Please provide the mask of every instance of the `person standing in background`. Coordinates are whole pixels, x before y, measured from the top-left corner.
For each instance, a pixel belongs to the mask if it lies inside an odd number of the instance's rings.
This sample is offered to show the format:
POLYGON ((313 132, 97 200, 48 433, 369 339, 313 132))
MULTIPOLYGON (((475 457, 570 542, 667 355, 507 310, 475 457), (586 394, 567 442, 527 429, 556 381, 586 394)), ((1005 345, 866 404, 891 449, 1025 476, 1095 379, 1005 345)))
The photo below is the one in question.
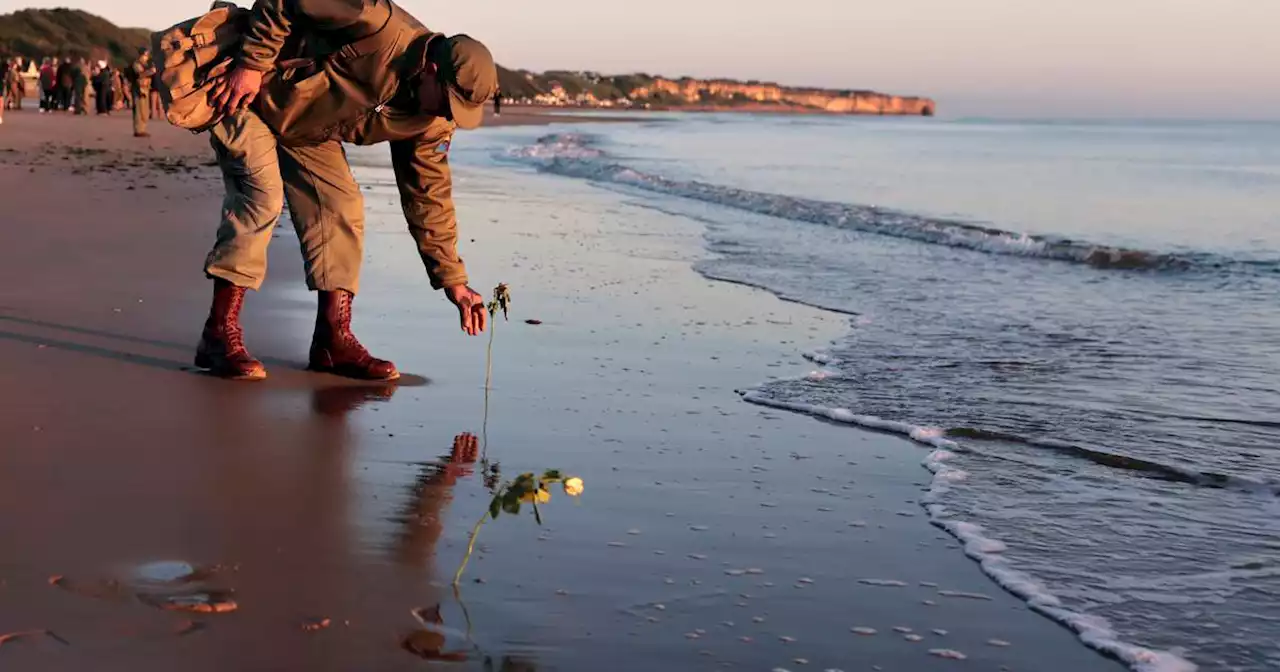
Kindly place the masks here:
POLYGON ((5 97, 5 104, 0 106, 15 110, 21 110, 24 96, 25 83, 22 76, 22 62, 19 57, 15 57, 2 66, 4 70, 3 85, 6 92, 5 97))
POLYGON ((115 108, 115 69, 111 67, 108 61, 98 61, 98 71, 94 80, 94 85, 96 100, 96 110, 98 115, 110 115, 115 108))
POLYGON ((60 111, 67 111, 71 106, 73 82, 72 69, 72 59, 66 56, 59 64, 56 71, 56 84, 57 100, 56 109, 60 111))
POLYGON ((77 115, 84 115, 88 113, 87 108, 91 74, 88 62, 82 58, 73 65, 72 72, 74 112, 77 115))
POLYGON ((152 79, 156 72, 148 49, 140 49, 138 57, 131 66, 131 75, 133 106, 133 115, 134 137, 150 137, 147 129, 151 108, 150 98, 152 79))
POLYGON ((40 68, 38 81, 40 89, 40 113, 46 113, 52 111, 56 106, 56 71, 51 59, 45 58, 40 68))
POLYGON ((494 112, 495 116, 500 116, 501 112, 502 98, 502 92, 503 91, 499 90, 495 93, 493 101, 494 107, 494 112))
POLYGON ((160 72, 157 70, 152 79, 152 88, 150 93, 151 115, 154 118, 164 118, 165 115, 159 91, 162 84, 160 80, 160 72))
POLYGON ((25 59, 18 62, 17 83, 16 87, 17 95, 17 99, 15 109, 22 109, 26 97, 27 75, 28 71, 32 69, 31 59, 25 59))
POLYGON ((7 109, 8 103, 6 95, 11 88, 10 81, 12 66, 9 60, 4 59, 0 61, 0 125, 3 124, 4 111, 7 109))
POLYGON ((131 108, 130 99, 130 89, 127 78, 123 70, 124 69, 112 67, 113 86, 116 100, 115 109, 131 108))

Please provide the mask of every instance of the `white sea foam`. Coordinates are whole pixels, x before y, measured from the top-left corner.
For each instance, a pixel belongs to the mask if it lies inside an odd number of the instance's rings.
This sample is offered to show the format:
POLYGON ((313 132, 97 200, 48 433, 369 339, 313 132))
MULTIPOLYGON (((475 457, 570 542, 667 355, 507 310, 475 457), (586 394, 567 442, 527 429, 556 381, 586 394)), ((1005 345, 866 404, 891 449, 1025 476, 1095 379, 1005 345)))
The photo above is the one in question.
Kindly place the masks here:
POLYGON ((1087 646, 1119 658, 1137 672, 1195 672, 1198 668, 1195 664, 1171 652, 1154 650, 1122 641, 1106 619, 1069 610, 1042 584, 1033 577, 1014 568, 1002 554, 1007 550, 1004 543, 987 536, 981 526, 953 518, 941 500, 955 483, 965 480, 967 473, 948 464, 960 453, 968 450, 936 428, 923 427, 856 413, 850 409, 836 408, 772 399, 756 391, 743 393, 744 400, 759 405, 802 413, 862 427, 901 434, 916 442, 934 448, 922 462, 934 475, 930 490, 922 500, 933 524, 945 530, 964 544, 965 553, 980 564, 984 572, 1005 590, 1022 599, 1033 609, 1072 629, 1087 646))
POLYGON ((608 154, 596 146, 591 136, 578 133, 561 133, 544 136, 533 145, 507 150, 506 157, 535 165, 545 171, 564 176, 631 187, 775 217, 973 250, 993 254, 1045 258, 1082 263, 1103 267, 1158 268, 1185 265, 1186 260, 1165 255, 1006 231, 959 221, 930 218, 873 206, 823 201, 742 189, 703 182, 672 179, 612 162, 608 154))
POLYGON ((840 363, 839 359, 829 354, 816 351, 814 352, 808 352, 801 354, 805 359, 824 366, 834 366, 840 363))

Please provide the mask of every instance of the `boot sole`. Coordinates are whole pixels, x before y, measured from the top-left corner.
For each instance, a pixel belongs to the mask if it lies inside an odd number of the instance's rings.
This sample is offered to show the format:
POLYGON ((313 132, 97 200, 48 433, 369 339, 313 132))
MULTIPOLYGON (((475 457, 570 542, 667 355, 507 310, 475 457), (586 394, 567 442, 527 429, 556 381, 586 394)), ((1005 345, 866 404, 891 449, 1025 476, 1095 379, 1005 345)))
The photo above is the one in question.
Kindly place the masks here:
POLYGON ((217 362, 206 356, 202 355, 197 355, 194 362, 196 368, 202 369, 215 376, 226 380, 241 381, 259 381, 267 379, 267 372, 263 370, 259 372, 244 374, 233 372, 225 368, 217 366, 217 362))
POLYGON ((324 373, 354 380, 374 382, 388 382, 398 380, 401 376, 400 372, 396 372, 386 377, 374 377, 350 375, 341 371, 334 367, 321 366, 313 364, 309 364, 306 370, 316 373, 324 373))

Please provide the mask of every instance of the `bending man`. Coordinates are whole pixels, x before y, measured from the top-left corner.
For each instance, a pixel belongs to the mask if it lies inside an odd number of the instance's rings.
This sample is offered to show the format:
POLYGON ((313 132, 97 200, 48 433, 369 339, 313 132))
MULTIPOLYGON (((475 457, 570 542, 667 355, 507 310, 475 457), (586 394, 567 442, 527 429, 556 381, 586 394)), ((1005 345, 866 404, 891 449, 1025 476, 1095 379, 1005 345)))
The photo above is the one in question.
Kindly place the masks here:
POLYGON ((287 202, 302 249, 308 287, 318 293, 318 309, 309 358, 311 369, 360 379, 389 380, 400 376, 392 362, 373 357, 351 333, 352 303, 359 286, 364 230, 363 200, 341 145, 388 143, 405 217, 433 289, 441 289, 459 311, 462 329, 472 336, 485 330, 487 319, 483 298, 469 287, 466 270, 456 248, 457 234, 447 153, 454 128, 473 129, 481 124, 484 104, 497 88, 496 66, 487 48, 463 34, 449 37, 432 32, 389 0, 256 0, 237 68, 213 94, 213 102, 228 114, 210 132, 227 188, 216 242, 206 261, 205 273, 214 280, 213 304, 196 354, 196 365, 232 379, 262 379, 267 372, 244 346, 238 316, 246 289, 259 289, 266 273, 267 247, 283 205, 287 202))

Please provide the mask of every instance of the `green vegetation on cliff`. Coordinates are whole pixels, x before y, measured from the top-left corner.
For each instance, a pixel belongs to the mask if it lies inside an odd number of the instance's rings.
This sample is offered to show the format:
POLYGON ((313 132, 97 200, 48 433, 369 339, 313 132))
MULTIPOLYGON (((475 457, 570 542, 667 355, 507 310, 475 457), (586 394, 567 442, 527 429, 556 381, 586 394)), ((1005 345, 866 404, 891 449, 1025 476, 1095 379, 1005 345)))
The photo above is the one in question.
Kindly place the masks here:
POLYGON ((9 14, 0 15, 0 54, 14 54, 28 57, 71 56, 106 58, 121 63, 131 60, 137 53, 137 49, 149 43, 150 30, 131 28, 120 28, 105 19, 83 11, 59 8, 55 9, 28 9, 9 14))

